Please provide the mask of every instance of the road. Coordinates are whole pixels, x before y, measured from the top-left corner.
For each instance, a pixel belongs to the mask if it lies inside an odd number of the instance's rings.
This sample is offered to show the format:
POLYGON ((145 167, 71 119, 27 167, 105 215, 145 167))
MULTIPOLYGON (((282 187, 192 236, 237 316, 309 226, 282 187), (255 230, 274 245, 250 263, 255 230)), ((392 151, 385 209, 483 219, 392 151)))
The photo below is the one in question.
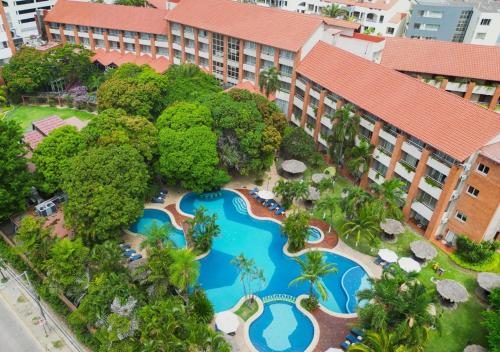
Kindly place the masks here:
POLYGON ((38 343, 33 337, 29 331, 24 325, 23 323, 9 307, 2 296, 0 296, 0 351, 25 352, 33 352, 44 351, 38 343))

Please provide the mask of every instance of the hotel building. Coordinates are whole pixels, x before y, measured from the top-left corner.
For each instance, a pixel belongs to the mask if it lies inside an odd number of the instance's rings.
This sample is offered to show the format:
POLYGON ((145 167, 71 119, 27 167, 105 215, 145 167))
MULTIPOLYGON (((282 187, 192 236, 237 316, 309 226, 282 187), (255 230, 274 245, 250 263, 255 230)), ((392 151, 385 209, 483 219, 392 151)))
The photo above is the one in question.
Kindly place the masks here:
POLYGON ((500 46, 492 46, 465 44, 431 40, 425 40, 402 38, 387 38, 381 57, 381 64, 385 66, 412 76, 438 88, 442 89, 494 111, 500 112, 500 46))
POLYGON ((434 239, 438 236, 451 243, 455 234, 470 230, 471 237, 477 240, 493 238, 498 231, 499 215, 499 199, 480 191, 492 185, 499 189, 498 166, 491 157, 498 150, 491 146, 500 141, 500 120, 495 113, 387 67, 371 62, 332 45, 336 36, 354 37, 356 28, 352 23, 224 0, 182 0, 171 10, 117 6, 59 0, 55 7, 45 15, 45 29, 49 40, 81 44, 97 52, 95 59, 103 65, 119 65, 124 62, 148 63, 161 72, 171 64, 194 63, 230 86, 242 83, 258 86, 260 72, 269 67, 279 68, 281 88, 276 92, 276 103, 287 116, 290 122, 302 128, 315 139, 319 150, 326 151, 332 124, 331 116, 346 103, 352 104, 361 117, 358 141, 363 137, 376 147, 369 171, 362 180, 363 186, 396 177, 404 181, 406 202, 403 208, 405 219, 427 238, 434 239), (491 211, 482 214, 461 203, 470 186, 480 190, 475 199, 467 199, 467 204, 474 201, 487 203, 491 211), (486 179, 476 180, 477 162, 490 167, 486 179), (456 226, 455 219, 472 224, 473 229, 456 226))

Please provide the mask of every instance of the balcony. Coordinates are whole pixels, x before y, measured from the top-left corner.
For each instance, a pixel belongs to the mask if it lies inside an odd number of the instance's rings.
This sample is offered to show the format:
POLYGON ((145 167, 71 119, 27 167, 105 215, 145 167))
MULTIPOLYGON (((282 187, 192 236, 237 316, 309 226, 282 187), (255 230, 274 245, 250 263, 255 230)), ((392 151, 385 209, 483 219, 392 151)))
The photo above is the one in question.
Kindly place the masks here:
POLYGON ((330 129, 333 127, 333 124, 330 118, 325 116, 324 115, 321 119, 321 123, 325 126, 330 129))
POLYGON ((468 83, 449 82, 448 81, 446 88, 446 90, 450 91, 461 92, 466 92, 468 83))
POLYGON ((389 167, 391 161, 391 157, 385 153, 387 152, 385 151, 383 151, 379 145, 375 150, 374 148, 373 157, 377 160, 382 164, 387 167, 389 167))
POLYGON ((430 221, 432 217, 433 213, 433 211, 428 207, 422 203, 418 201, 414 201, 411 206, 411 209, 415 211, 416 213, 420 215, 427 220, 430 221))
POLYGON ((449 163, 433 154, 434 155, 430 156, 427 162, 427 165, 447 176, 449 175, 451 169, 450 168, 449 163))
POLYGON ((419 188, 427 193, 433 197, 433 198, 438 199, 440 198, 442 192, 441 188, 435 186, 428 181, 427 177, 421 178, 421 179, 419 183, 419 188))
POLYGON ((394 145, 396 144, 396 134, 394 133, 389 133, 387 130, 381 129, 378 136, 384 139, 388 142, 394 145))
POLYGON ((374 129, 374 124, 367 120, 368 119, 362 118, 360 120, 360 125, 369 130, 369 131, 373 131, 374 129))
POLYGON ((493 86, 476 85, 473 90, 473 94, 479 94, 493 96, 496 90, 497 89, 493 86))
POLYGON ((402 150, 407 153, 411 156, 419 160, 421 159, 422 153, 421 148, 420 148, 408 141, 404 141, 402 145, 402 150))
POLYGON ((375 170, 371 168, 370 168, 368 172, 368 176, 370 179, 378 184, 380 184, 384 182, 385 178, 375 170))
POLYGON ((305 91, 306 87, 306 85, 305 80, 304 82, 301 78, 297 79, 295 85, 296 83, 296 86, 304 91, 305 91))
POLYGON ((396 173, 406 180, 411 183, 413 181, 415 173, 416 172, 412 171, 410 170, 412 169, 405 167, 405 165, 400 161, 396 163, 395 170, 396 173))
POLYGON ((295 95, 294 98, 293 102, 295 106, 296 106, 301 109, 303 108, 303 105, 304 103, 302 99, 295 95))

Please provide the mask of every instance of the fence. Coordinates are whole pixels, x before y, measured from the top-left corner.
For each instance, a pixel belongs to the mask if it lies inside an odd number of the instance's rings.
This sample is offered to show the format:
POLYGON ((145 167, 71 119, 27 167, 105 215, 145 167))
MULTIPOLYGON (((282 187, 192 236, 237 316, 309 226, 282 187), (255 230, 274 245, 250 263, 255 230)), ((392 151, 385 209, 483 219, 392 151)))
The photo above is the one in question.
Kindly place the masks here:
POLYGON ((63 96, 59 95, 50 95, 37 95, 29 96, 25 95, 21 96, 23 105, 40 105, 59 106, 64 107, 75 108, 81 110, 94 111, 98 108, 96 102, 84 101, 74 101, 63 96))

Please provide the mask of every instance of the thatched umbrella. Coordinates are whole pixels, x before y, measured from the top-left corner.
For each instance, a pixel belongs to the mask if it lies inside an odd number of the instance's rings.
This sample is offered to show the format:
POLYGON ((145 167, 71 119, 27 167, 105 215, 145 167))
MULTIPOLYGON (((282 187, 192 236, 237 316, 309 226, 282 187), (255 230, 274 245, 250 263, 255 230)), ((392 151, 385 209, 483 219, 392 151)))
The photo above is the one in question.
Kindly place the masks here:
POLYGON ((496 288, 500 287, 500 275, 494 273, 486 272, 482 272, 477 275, 477 282, 480 287, 484 290, 488 292, 492 291, 496 288))
POLYGON ((408 257, 403 257, 398 260, 398 263, 401 269, 406 272, 410 273, 411 272, 420 272, 421 268, 419 263, 413 259, 408 257))
POLYGON ((468 300, 469 295, 465 287, 461 284, 453 280, 445 279, 437 282, 436 289, 439 295, 444 299, 449 302, 454 303, 464 302, 468 300))
POLYGON ((321 182, 324 179, 332 177, 328 175, 323 173, 316 173, 311 176, 311 178, 312 182, 317 184, 321 182))
POLYGON ((418 240, 410 243, 410 248, 414 255, 418 258, 426 260, 430 260, 437 256, 437 251, 435 247, 428 242, 423 240, 418 240))
POLYGON ((463 351, 464 352, 487 352, 487 349, 482 346, 478 345, 467 345, 463 351))
POLYGON ((388 218, 383 221, 380 224, 381 229, 387 234, 390 235, 398 235, 403 233, 405 229, 401 222, 397 220, 388 218))
POLYGON ((283 162, 281 165, 282 170, 290 174, 298 174, 302 173, 307 169, 306 165, 302 162, 294 159, 290 159, 283 162))
POLYGON ((308 188, 308 193, 307 200, 311 201, 315 201, 320 199, 320 193, 318 189, 314 187, 310 186, 308 188))

